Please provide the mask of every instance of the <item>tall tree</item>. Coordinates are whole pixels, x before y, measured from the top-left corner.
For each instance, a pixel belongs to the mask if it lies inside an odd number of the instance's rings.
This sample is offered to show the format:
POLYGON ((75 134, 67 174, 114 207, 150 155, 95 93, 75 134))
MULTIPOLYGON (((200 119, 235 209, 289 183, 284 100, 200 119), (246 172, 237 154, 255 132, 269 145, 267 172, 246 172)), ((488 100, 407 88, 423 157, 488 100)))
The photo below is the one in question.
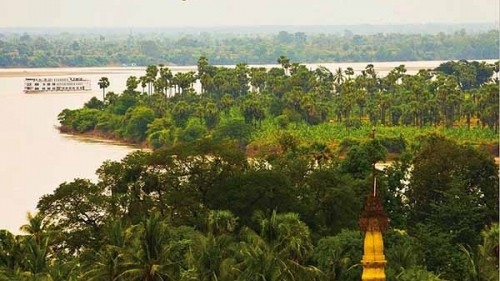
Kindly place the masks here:
POLYGON ((101 77, 99 81, 98 80, 98 84, 100 88, 101 90, 102 88, 103 94, 103 102, 105 98, 105 89, 109 87, 110 85, 109 79, 106 77, 101 77))
POLYGON ((290 59, 286 56, 281 55, 277 60, 277 63, 281 65, 285 72, 286 75, 288 73, 288 69, 291 67, 290 59))
POLYGON ((136 76, 131 76, 127 79, 126 84, 126 86, 128 91, 133 91, 138 87, 139 83, 139 81, 136 76))

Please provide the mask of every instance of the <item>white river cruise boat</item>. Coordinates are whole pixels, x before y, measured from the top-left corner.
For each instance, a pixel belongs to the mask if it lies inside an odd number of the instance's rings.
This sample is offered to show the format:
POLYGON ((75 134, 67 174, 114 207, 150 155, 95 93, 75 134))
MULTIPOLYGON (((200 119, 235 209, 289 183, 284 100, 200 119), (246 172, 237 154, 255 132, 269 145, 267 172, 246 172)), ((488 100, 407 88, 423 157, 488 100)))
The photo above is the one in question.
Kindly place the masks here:
POLYGON ((85 79, 77 77, 59 77, 57 78, 25 78, 24 85, 24 92, 27 93, 57 92, 72 92, 91 91, 91 82, 89 79, 85 79))

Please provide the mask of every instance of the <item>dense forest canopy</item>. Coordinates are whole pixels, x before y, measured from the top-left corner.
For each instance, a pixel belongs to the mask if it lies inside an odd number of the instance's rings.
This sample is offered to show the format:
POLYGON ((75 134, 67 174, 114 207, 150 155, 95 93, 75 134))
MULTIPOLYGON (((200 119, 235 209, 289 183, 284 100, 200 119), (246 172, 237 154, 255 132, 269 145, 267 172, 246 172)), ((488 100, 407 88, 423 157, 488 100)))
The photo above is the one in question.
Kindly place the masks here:
MULTIPOLYGON (((150 152, 134 152, 118 162, 107 161, 97 170, 98 182, 78 179, 61 184, 53 193, 43 196, 37 205, 39 213, 28 216, 28 223, 21 228, 25 234, 16 236, 0 229, 0 280, 217 280, 268 280, 272 281, 297 280, 360 281, 363 236, 358 230, 357 224, 362 205, 371 187, 371 164, 385 159, 387 151, 377 137, 353 146, 342 159, 322 149, 289 149, 284 152, 269 154, 267 160, 260 158, 248 159, 234 142, 205 140, 150 152)), ((384 235, 388 280, 407 281, 498 280, 498 169, 491 156, 470 146, 462 145, 438 135, 429 135, 420 139, 419 145, 404 150, 404 156, 385 171, 377 171, 378 189, 390 218, 390 228, 384 235)))
POLYGON ((384 234, 387 280, 404 281, 498 281, 498 215, 499 209, 498 168, 491 154, 484 150, 485 144, 498 147, 499 91, 498 64, 464 60, 447 62, 432 70, 422 70, 414 75, 408 75, 403 64, 380 78, 370 63, 357 77, 351 68, 330 71, 323 67, 309 69, 285 56, 276 58, 281 67, 263 68, 240 63, 233 67, 215 66, 204 56, 197 58, 197 71, 173 73, 166 65, 149 65, 142 77, 128 77, 123 93, 106 92, 110 80, 103 76, 98 83, 104 99, 92 98, 80 109, 65 109, 59 115, 61 130, 76 133, 89 132, 151 146, 153 151, 137 151, 118 161, 106 161, 97 171, 98 180, 75 179, 61 184, 55 191, 40 198, 36 214, 30 214, 20 236, 0 229, 0 280, 104 280, 261 281, 305 280, 360 281, 363 236, 358 229, 358 219, 373 178, 377 177, 379 194, 390 219, 390 229, 384 234), (385 169, 373 170, 373 164, 387 160, 390 155, 392 164, 385 169), (200 93, 192 89, 197 80, 201 85, 200 93))
POLYGON ((498 281, 499 247, 498 241, 499 173, 492 154, 498 154, 499 108, 499 63, 480 62, 485 59, 498 59, 499 30, 486 32, 419 34, 385 33, 360 35, 349 31, 339 34, 282 31, 264 34, 226 34, 94 33, 0 33, 0 67, 46 67, 132 65, 147 66, 144 76, 128 78, 122 93, 106 92, 111 82, 104 76, 97 83, 104 96, 91 98, 81 109, 64 109, 58 116, 61 131, 76 134, 91 134, 147 146, 152 150, 133 152, 120 161, 107 161, 97 169, 97 180, 77 179, 66 182, 39 200, 36 214, 29 214, 20 236, 0 229, 0 280, 85 280, 276 281, 301 280, 358 281, 362 272, 363 235, 358 228, 358 219, 374 176, 377 180, 379 194, 391 222, 384 236, 387 281, 498 281), (371 63, 357 76, 351 68, 330 70, 321 66, 311 69, 300 63, 394 61, 453 60, 410 76, 402 64, 381 78, 371 63), (197 71, 172 73, 168 65, 197 65, 197 71), (376 162, 392 161, 385 169, 372 170, 376 162), (248 64, 276 64, 280 67, 252 67, 248 64), (202 90, 193 89, 197 82, 202 90))
POLYGON ((281 66, 268 69, 261 67, 250 67, 242 62, 233 67, 212 66, 205 56, 198 59, 198 71, 172 73, 168 67, 151 65, 147 67, 145 75, 138 77, 132 76, 127 80, 125 92, 119 94, 112 92, 105 94, 104 101, 93 98, 80 109, 63 111, 59 116, 62 131, 78 133, 94 133, 135 143, 142 143, 154 148, 167 147, 182 142, 189 142, 208 137, 220 140, 226 138, 238 140, 249 154, 277 149, 281 140, 288 135, 303 143, 318 142, 333 148, 344 143, 346 139, 360 139, 367 135, 373 125, 378 127, 379 135, 398 148, 401 137, 411 141, 421 133, 437 131, 462 142, 495 146, 498 142, 498 62, 493 64, 474 61, 445 62, 434 70, 422 70, 414 75, 407 74, 403 64, 391 70, 385 77, 380 77, 371 63, 356 77, 352 68, 337 69, 333 72, 322 66, 312 69, 292 61, 284 55, 276 59, 281 66), (192 86, 199 81, 202 91, 198 94, 192 86))
POLYGON ((343 34, 295 32, 282 31, 271 34, 220 34, 205 32, 194 34, 132 33, 127 34, 49 33, 45 34, 33 33, 0 33, 0 67, 51 67, 74 66, 145 65, 162 63, 166 65, 195 65, 200 56, 210 57, 212 64, 223 65, 245 62, 251 64, 274 64, 277 56, 284 55, 293 60, 307 63, 330 62, 408 61, 425 60, 498 59, 499 31, 494 29, 488 32, 470 33, 462 30, 454 33, 420 34, 386 33, 358 35, 348 31, 343 34))

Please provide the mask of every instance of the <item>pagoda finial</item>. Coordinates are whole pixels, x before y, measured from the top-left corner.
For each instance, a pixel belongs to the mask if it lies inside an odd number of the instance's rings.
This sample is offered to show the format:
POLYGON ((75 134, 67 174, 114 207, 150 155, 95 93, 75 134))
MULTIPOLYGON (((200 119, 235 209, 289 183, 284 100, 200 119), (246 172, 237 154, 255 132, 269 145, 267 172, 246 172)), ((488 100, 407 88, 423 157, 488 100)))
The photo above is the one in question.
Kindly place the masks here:
MULTIPOLYGON (((372 163, 372 178, 373 192, 373 196, 376 196, 376 179, 375 175, 376 169, 375 164, 377 163, 372 163)), ((373 139, 375 139, 375 136, 376 130, 374 126, 372 128, 372 133, 371 131, 370 137, 373 139)))
MULTIPOLYGON (((377 194, 377 187, 375 163, 372 163, 372 192, 369 192, 364 208, 359 220, 359 224, 360 230, 364 232, 365 236, 364 241, 364 254, 362 260, 363 270, 362 277, 362 281, 386 281, 385 270, 386 260, 384 254, 383 238, 382 233, 388 226, 388 218, 383 208, 383 204, 377 194)), ((370 134, 370 138, 375 139, 375 126, 370 134)))

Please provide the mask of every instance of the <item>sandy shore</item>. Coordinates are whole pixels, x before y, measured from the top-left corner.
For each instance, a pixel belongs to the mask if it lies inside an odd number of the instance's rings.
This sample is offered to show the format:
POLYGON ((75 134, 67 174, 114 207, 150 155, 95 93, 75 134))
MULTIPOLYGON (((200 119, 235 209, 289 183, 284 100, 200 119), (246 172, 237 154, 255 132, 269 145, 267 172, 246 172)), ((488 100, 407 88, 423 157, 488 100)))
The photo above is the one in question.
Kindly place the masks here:
POLYGON ((53 68, 51 69, 0 69, 0 78, 9 77, 28 77, 51 76, 67 76, 78 75, 95 74, 124 73, 124 74, 136 71, 140 71, 145 68, 92 68, 94 69, 86 68, 80 69, 76 68, 72 69, 65 68, 57 69, 53 68))
MULTIPOLYGON (((72 67, 50 68, 0 68, 0 78, 17 77, 36 77, 45 76, 49 77, 54 76, 89 75, 126 74, 136 73, 145 71, 146 67, 132 67, 110 66, 105 67, 72 67)), ((177 72, 196 71, 198 66, 168 66, 172 71, 177 72)))
MULTIPOLYGON (((58 68, 42 69, 35 69, 37 68, 29 69, 0 69, 0 78, 19 77, 39 77, 44 76, 48 77, 59 76, 71 76, 99 74, 103 75, 112 73, 119 74, 125 74, 144 70, 145 68, 141 67, 127 68, 83 68, 82 69, 74 68, 70 69, 66 68, 56 69, 58 68)), ((171 69, 175 71, 196 71, 196 68, 191 66, 187 66, 185 67, 172 67, 171 69)), ((393 67, 386 67, 383 66, 374 68, 378 71, 389 71, 393 69, 393 67)), ((422 67, 407 67, 407 70, 418 70, 422 67)), ((355 70, 361 70, 365 67, 355 67, 358 65, 353 65, 355 70)), ((277 65, 264 65, 264 67, 277 67, 277 65)))
MULTIPOLYGON (((28 77, 51 76, 91 75, 107 74, 114 73, 120 74, 135 73, 144 71, 147 67, 132 67, 110 66, 104 67, 72 67, 50 68, 8 68, 0 69, 0 78, 5 77, 28 77)), ((409 74, 417 73, 421 69, 432 69, 436 67, 444 61, 396 61, 394 62, 342 62, 320 63, 302 63, 309 68, 315 68, 318 66, 324 66, 332 70, 340 67, 345 70, 347 67, 351 67, 358 73, 362 70, 369 64, 373 64, 376 71, 383 75, 400 65, 404 65, 409 74)), ((197 66, 187 66, 169 65, 168 68, 175 72, 197 71, 197 66)), ((276 64, 251 65, 248 67, 263 67, 267 68, 276 67, 282 67, 276 64)), ((492 64, 496 60, 481 60, 492 64)), ((234 65, 226 65, 223 67, 234 67, 234 65)))

